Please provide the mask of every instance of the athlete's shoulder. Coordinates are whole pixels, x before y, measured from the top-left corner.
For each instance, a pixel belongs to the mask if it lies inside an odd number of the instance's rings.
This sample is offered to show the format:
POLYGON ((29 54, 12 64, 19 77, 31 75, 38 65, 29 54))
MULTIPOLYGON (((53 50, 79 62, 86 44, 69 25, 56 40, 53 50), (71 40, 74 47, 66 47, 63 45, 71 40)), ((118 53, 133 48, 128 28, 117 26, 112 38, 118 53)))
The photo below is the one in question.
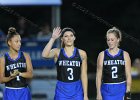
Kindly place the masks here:
POLYGON ((26 52, 23 52, 24 57, 30 57, 30 54, 26 52))
POLYGON ((81 49, 79 49, 77 48, 80 54, 86 55, 86 51, 81 49))
POLYGON ((103 51, 102 51, 97 55, 100 56, 104 56, 104 54, 105 50, 103 51))
POLYGON ((129 56, 129 53, 128 52, 123 50, 124 56, 127 57, 129 56))
POLYGON ((87 54, 86 51, 82 50, 83 49, 78 49, 80 55, 82 59, 87 58, 87 54))
POLYGON ((128 55, 130 54, 126 51, 122 49, 119 50, 121 51, 125 54, 123 55, 128 55))
POLYGON ((122 50, 125 54, 129 54, 127 51, 123 50, 122 50))
POLYGON ((106 51, 101 51, 98 55, 97 61, 103 61, 104 57, 104 52, 106 51))

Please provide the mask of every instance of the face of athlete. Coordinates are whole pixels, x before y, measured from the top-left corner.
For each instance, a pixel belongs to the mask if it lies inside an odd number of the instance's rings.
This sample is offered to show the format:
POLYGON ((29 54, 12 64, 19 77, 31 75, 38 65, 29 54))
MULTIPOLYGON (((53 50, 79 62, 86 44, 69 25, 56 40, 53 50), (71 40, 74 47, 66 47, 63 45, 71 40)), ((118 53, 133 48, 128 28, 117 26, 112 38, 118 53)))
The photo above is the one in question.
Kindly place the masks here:
POLYGON ((20 35, 14 35, 8 42, 9 45, 11 49, 16 50, 14 51, 19 51, 21 46, 21 39, 20 35))
POLYGON ((107 44, 110 49, 112 49, 116 47, 118 47, 119 41, 119 40, 115 35, 114 33, 110 33, 108 34, 107 35, 107 44))
POLYGON ((62 40, 62 41, 65 45, 66 46, 70 46, 74 45, 75 36, 74 35, 71 31, 66 31, 63 36, 61 40, 62 40))

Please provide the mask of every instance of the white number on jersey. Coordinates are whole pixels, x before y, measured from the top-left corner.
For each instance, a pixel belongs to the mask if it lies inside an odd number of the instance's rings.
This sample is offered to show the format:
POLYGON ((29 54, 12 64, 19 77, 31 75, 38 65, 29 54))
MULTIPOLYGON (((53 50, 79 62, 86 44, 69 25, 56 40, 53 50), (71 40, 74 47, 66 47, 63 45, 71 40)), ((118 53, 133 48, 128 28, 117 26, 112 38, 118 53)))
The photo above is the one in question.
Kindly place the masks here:
POLYGON ((68 78, 68 80, 73 80, 74 79, 73 74, 73 69, 72 68, 68 68, 67 71, 70 72, 68 78))
POLYGON ((118 70, 116 66, 113 66, 112 69, 112 78, 118 78, 117 72, 118 70))

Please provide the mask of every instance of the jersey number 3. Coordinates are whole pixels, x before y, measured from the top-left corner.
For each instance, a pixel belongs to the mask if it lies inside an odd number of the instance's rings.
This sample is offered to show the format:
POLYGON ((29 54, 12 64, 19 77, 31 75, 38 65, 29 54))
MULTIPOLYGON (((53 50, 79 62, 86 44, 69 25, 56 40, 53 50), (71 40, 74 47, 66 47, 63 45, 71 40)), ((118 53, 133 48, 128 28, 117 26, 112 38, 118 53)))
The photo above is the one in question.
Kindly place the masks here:
POLYGON ((73 80, 74 79, 73 74, 73 69, 71 68, 67 68, 67 70, 69 73, 68 80, 73 80))
POLYGON ((112 78, 118 78, 117 72, 118 70, 116 66, 114 66, 111 68, 112 72, 112 78))

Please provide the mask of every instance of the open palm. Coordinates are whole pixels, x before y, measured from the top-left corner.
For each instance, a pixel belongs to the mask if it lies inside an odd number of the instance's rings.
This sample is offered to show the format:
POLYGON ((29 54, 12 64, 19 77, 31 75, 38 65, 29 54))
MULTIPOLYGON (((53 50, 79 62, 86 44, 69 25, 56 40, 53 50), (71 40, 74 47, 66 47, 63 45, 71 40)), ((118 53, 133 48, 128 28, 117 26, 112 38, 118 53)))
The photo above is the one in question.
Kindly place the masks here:
POLYGON ((57 27, 53 29, 52 38, 55 39, 59 38, 61 34, 61 30, 60 27, 57 27))

